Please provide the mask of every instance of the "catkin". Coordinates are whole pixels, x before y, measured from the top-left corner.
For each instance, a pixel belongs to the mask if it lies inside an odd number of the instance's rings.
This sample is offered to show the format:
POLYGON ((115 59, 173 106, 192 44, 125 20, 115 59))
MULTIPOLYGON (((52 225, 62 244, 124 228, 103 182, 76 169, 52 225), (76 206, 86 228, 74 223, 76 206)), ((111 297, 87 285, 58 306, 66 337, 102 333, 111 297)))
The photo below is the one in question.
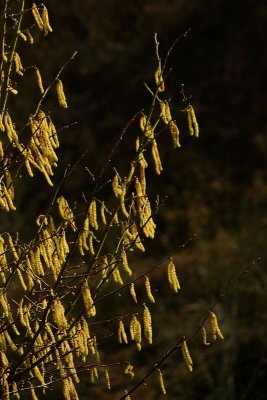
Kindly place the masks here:
POLYGON ((179 282, 178 278, 177 277, 175 265, 173 261, 174 260, 171 260, 168 265, 168 279, 170 287, 173 291, 177 293, 180 288, 181 288, 179 282))
POLYGON ((35 69, 35 73, 39 89, 40 89, 41 94, 45 93, 44 92, 44 89, 41 75, 39 70, 36 66, 34 69, 35 69))
POLYGON ((14 57, 15 69, 16 73, 22 76, 23 76, 23 68, 19 54, 16 52, 14 53, 14 57))
POLYGON ((162 373, 160 369, 158 369, 159 377, 159 381, 161 390, 163 395, 166 395, 166 391, 164 383, 164 381, 162 373))
POLYGON ((178 148, 181 147, 179 140, 179 130, 175 121, 171 121, 169 127, 170 125, 170 131, 172 138, 173 142, 173 146, 174 148, 178 148))
POLYGON ((152 344, 153 340, 152 321, 151 314, 147 306, 145 304, 144 306, 143 318, 144 330, 144 335, 147 340, 149 344, 152 344))
POLYGON ((187 111, 188 123, 190 135, 193 136, 198 137, 199 135, 199 128, 195 113, 194 109, 193 109, 192 105, 189 105, 186 110, 187 111))
POLYGON ((167 101, 160 101, 161 115, 161 117, 163 121, 166 125, 170 125, 169 124, 172 120, 172 118, 169 105, 167 101))
POLYGON ((33 36, 32 35, 29 29, 27 29, 26 28, 25 33, 30 44, 33 44, 34 42, 33 36))
POLYGON ((57 79, 56 84, 56 88, 58 100, 60 106, 64 108, 68 108, 65 95, 62 81, 59 79, 57 79))
POLYGON ((156 140, 154 139, 153 138, 152 143, 151 150, 153 159, 154 161, 155 166, 155 170, 158 175, 160 175, 163 169, 159 153, 156 140))
POLYGON ((93 303, 93 298, 92 298, 90 289, 88 285, 87 281, 83 284, 82 289, 82 296, 83 298, 86 311, 88 317, 94 317, 96 314, 96 309, 93 303))
POLYGON ((35 3, 33 3, 32 6, 32 13, 36 23, 39 29, 43 32, 44 28, 43 23, 43 21, 40 14, 38 9, 35 3))
MULTIPOLYGON (((140 127, 145 136, 151 139, 155 138, 154 137, 154 134, 153 129, 150 122, 145 114, 142 114, 140 120, 140 127)), ((138 148, 137 151, 139 150, 138 148)), ((136 147, 137 149, 137 146, 136 147)))
POLYGON ((110 390, 111 388, 110 378, 109 373, 107 368, 105 368, 104 371, 104 375, 107 389, 110 390))
POLYGON ((130 376, 131 380, 132 379, 134 378, 134 374, 133 369, 134 368, 132 364, 129 363, 126 368, 124 372, 125 374, 130 376))
POLYGON ((97 211, 97 207, 95 199, 94 198, 90 204, 89 209, 89 217, 90 225, 96 230, 98 230, 97 211))
POLYGON ((121 345, 123 343, 128 344, 128 340, 127 335, 125 330, 124 325, 122 320, 119 321, 118 334, 118 340, 121 345))
POLYGON ((207 334, 206 330, 204 326, 201 327, 202 337, 202 341, 204 346, 208 346, 211 344, 207 342, 207 334))
POLYGON ((121 256, 122 264, 124 271, 130 276, 132 275, 132 271, 129 266, 128 264, 127 255, 124 249, 121 252, 121 256))
POLYGON ((130 293, 135 303, 137 303, 137 297, 136 295, 134 283, 132 282, 130 286, 130 293))
POLYGON ((43 30, 44 36, 47 36, 49 32, 52 32, 53 30, 51 26, 50 25, 48 12, 47 8, 43 5, 41 18, 42 20, 43 26, 43 30))
POLYGON ((189 352, 189 350, 185 338, 182 343, 181 349, 184 360, 189 371, 192 372, 193 370, 193 362, 189 352))
POLYGON ((213 336, 213 339, 216 340, 217 338, 218 337, 223 340, 224 338, 218 324, 217 318, 215 314, 216 313, 210 312, 210 323, 213 336))
POLYGON ((130 324, 130 332, 132 340, 134 340, 139 351, 141 350, 142 334, 142 330, 141 325, 136 316, 133 316, 133 317, 130 324))
POLYGON ((77 229, 74 221, 74 216, 73 212, 69 206, 69 205, 66 199, 62 196, 57 199, 57 200, 60 216, 65 220, 69 222, 71 226, 73 231, 77 231, 75 230, 77 229))
POLYGON ((60 300, 58 299, 57 298, 54 302, 53 311, 53 318, 55 323, 60 330, 62 329, 66 329, 68 327, 68 323, 66 318, 65 316, 65 312, 64 307, 60 300))
POLYGON ((152 293, 151 288, 150 281, 148 276, 145 276, 145 285, 147 296, 150 301, 150 302, 155 303, 155 299, 152 293))
POLYGON ((157 86, 157 90, 160 92, 163 92, 165 90, 165 86, 164 81, 162 76, 162 72, 160 67, 158 67, 155 73, 155 81, 157 86))

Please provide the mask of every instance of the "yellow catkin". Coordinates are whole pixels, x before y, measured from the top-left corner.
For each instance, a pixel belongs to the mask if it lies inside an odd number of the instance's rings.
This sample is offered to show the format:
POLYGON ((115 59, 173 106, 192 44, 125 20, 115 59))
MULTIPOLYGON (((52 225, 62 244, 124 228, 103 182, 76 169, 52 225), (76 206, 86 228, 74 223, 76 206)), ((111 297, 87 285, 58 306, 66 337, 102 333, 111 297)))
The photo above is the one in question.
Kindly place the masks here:
POLYGON ((131 283, 130 288, 130 293, 135 303, 139 302, 137 300, 136 292, 135 291, 135 287, 134 283, 131 283))
POLYGON ((0 129, 3 133, 5 130, 5 126, 3 122, 3 116, 4 115, 0 114, 0 129))
POLYGON ((162 72, 160 67, 158 67, 155 73, 155 81, 157 86, 157 90, 160 92, 163 92, 165 90, 165 86, 164 81, 162 76, 162 72))
POLYGON ((188 125, 189 129, 190 136, 194 136, 194 130, 192 121, 191 108, 189 105, 186 110, 187 112, 188 125))
POLYGON ((184 360, 187 367, 190 372, 194 371, 193 370, 193 362, 189 352, 189 350, 185 338, 182 343, 181 349, 184 360))
POLYGON ((15 65, 15 69, 16 73, 20 75, 21 76, 23 76, 23 68, 19 54, 16 51, 14 54, 14 58, 13 58, 15 65))
POLYGON ((74 215, 66 199, 62 196, 57 199, 57 200, 59 211, 60 214, 63 219, 69 222, 73 231, 77 231, 75 230, 77 229, 74 221, 74 215))
POLYGON ((71 377, 68 377, 69 384, 69 388, 71 400, 79 400, 79 399, 75 386, 71 377))
POLYGON ((26 29, 25 32, 26 35, 29 43, 32 44, 34 43, 34 40, 32 35, 29 29, 26 29))
POLYGON ((23 32, 19 31, 18 34, 19 38, 20 36, 24 42, 27 42, 27 37, 23 32))
POLYGON ((173 291, 177 293, 180 288, 181 288, 180 285, 179 281, 177 277, 175 265, 173 261, 174 260, 171 260, 168 265, 168 279, 170 287, 173 291))
POLYGON ((207 342, 207 334, 206 330, 204 326, 202 326, 201 329, 202 337, 202 341, 204 346, 208 346, 211 344, 207 342))
POLYGON ((17 347, 12 340, 7 330, 6 329, 4 333, 6 340, 6 341, 12 350, 13 351, 17 351, 17 347))
POLYGON ((43 5, 42 9, 41 20, 42 18, 43 28, 44 36, 47 36, 49 32, 52 32, 53 30, 51 26, 50 25, 48 12, 47 8, 43 5))
POLYGON ((1 399, 4 400, 9 400, 10 398, 9 384, 7 378, 7 374, 4 373, 2 376, 1 381, 2 391, 1 389, 2 394, 1 399))
POLYGON ((118 198, 121 196, 122 192, 121 184, 121 180, 118 173, 116 172, 112 181, 112 187, 115 197, 118 198))
POLYGON ((150 281, 148 276, 145 276, 145 283, 146 293, 149 300, 153 303, 155 303, 155 299, 152 293, 151 288, 150 281))
POLYGON ((140 118, 140 127, 145 136, 149 138, 149 139, 153 139, 154 137, 154 132, 150 122, 145 114, 142 114, 140 118))
POLYGON ((37 81, 39 89, 40 89, 41 94, 45 93, 44 92, 44 89, 41 75, 39 69, 36 67, 34 68, 37 81))
POLYGON ((155 170, 158 175, 160 175, 163 169, 161 162, 161 161, 158 149, 156 140, 154 139, 153 138, 152 143, 151 149, 153 160, 154 160, 155 170))
POLYGON ((199 128, 195 113, 194 109, 193 109, 192 105, 189 105, 186 110, 187 112, 188 123, 190 135, 192 136, 199 137, 199 128))
POLYGON ((96 379, 97 381, 98 377, 98 372, 96 367, 94 367, 90 369, 90 379, 92 383, 94 383, 96 379))
POLYGON ((135 245, 140 251, 145 252, 145 248, 139 235, 137 227, 135 223, 133 223, 130 228, 131 232, 131 233, 133 236, 134 243, 135 245))
POLYGON ((70 391, 70 386, 68 378, 64 378, 66 379, 63 379, 62 386, 63 384, 62 389, 64 400, 71 400, 70 391))
POLYGON ((21 270, 18 267, 16 271, 17 273, 17 275, 19 279, 21 285, 24 291, 27 291, 28 289, 26 284, 25 283, 21 270))
POLYGON ((60 330, 65 329, 68 327, 68 323, 66 318, 65 316, 65 312, 64 307, 60 300, 58 299, 57 298, 54 302, 53 311, 53 318, 55 323, 60 330))
POLYGON ((142 334, 142 330, 141 325, 136 316, 134 315, 131 320, 130 325, 130 333, 131 339, 135 341, 136 344, 139 351, 141 350, 142 334))
POLYGON ((125 197, 127 188, 126 187, 126 182, 124 182, 122 186, 122 192, 120 196, 120 204, 121 210, 125 217, 128 218, 129 216, 129 214, 126 208, 125 203, 125 197))
POLYGON ((143 318, 144 330, 144 335, 147 340, 149 344, 152 344, 153 340, 152 321, 151 314, 147 306, 145 304, 144 306, 143 318))
POLYGON ((89 217, 90 225, 96 230, 98 230, 97 211, 97 208, 96 201, 95 202, 94 198, 90 204, 89 209, 89 217))
POLYGON ((59 78, 56 82, 56 88, 58 100, 60 106, 64 108, 68 108, 65 95, 62 81, 59 78))
POLYGON ((7 345, 5 335, 3 331, 0 335, 0 351, 3 351, 1 352, 6 353, 7 349, 7 345))
POLYGON ((210 323, 213 336, 213 339, 216 340, 217 338, 217 337, 223 340, 224 338, 218 324, 217 318, 215 314, 216 313, 210 312, 210 323))
POLYGON ((19 390, 18 389, 17 384, 16 382, 12 382, 12 388, 13 396, 17 399, 19 400, 20 398, 19 390))
POLYGON ((192 123, 194 131, 194 135, 195 137, 199 137, 199 128, 195 113, 194 109, 191 105, 190 107, 190 108, 192 123))
POLYGON ((163 395, 166 395, 166 391, 164 383, 163 375, 161 370, 159 369, 158 368, 159 379, 160 387, 163 395))
POLYGON ((107 368, 105 368, 104 371, 104 375, 107 389, 110 390, 111 388, 110 378, 109 373, 107 368))
POLYGON ((82 296, 83 298, 86 311, 88 317, 94 317, 96 314, 96 309, 93 303, 93 298, 92 298, 90 289, 87 282, 85 282, 82 287, 82 296))
POLYGON ((170 125, 170 131, 172 138, 173 142, 173 146, 174 148, 178 148, 181 147, 179 140, 179 130, 175 121, 171 121, 169 127, 170 125))
POLYGON ((119 321, 118 332, 118 340, 121 345, 123 343, 128 344, 128 340, 127 335, 125 330, 124 325, 122 320, 119 321))
POLYGON ((113 269, 112 274, 114 281, 115 282, 121 285, 123 285, 123 281, 119 270, 118 267, 119 266, 117 266, 113 269))
POLYGON ((169 124, 172 120, 172 118, 169 105, 167 101, 161 101, 160 103, 161 113, 161 117, 163 121, 166 125, 170 125, 169 124))
POLYGON ((1 288, 0 291, 0 303, 4 312, 5 316, 9 319, 13 318, 12 317, 9 304, 5 293, 3 288, 1 288))
POLYGON ((32 13, 36 23, 39 29, 43 32, 44 28, 43 23, 43 21, 40 14, 38 9, 35 3, 33 3, 32 6, 32 13))
POLYGON ((134 369, 133 365, 129 363, 125 369, 124 373, 127 375, 129 375, 132 380, 134 378, 134 374, 133 369, 134 369))
POLYGON ((33 400, 38 400, 38 398, 36 394, 33 386, 31 382, 30 385, 30 391, 32 399, 33 400))
POLYGON ((106 225, 107 221, 106 222, 106 218, 105 211, 106 213, 106 208, 103 202, 101 205, 100 213, 103 224, 106 225))
POLYGON ((124 249, 121 252, 121 259, 124 271, 130 276, 132 275, 132 271, 129 266, 128 264, 127 255, 124 249))

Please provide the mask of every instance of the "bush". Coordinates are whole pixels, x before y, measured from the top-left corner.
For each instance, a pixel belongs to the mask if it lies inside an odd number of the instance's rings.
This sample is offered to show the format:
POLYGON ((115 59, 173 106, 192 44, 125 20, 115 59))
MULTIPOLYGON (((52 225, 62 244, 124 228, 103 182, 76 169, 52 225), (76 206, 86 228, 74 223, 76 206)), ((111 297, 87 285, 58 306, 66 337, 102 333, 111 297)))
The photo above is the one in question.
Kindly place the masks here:
MULTIPOLYGON (((90 386, 88 391, 104 398, 106 389, 120 393, 121 399, 127 398, 150 378, 156 374, 159 380, 158 390, 166 394, 161 368, 167 359, 179 350, 189 371, 193 371, 193 363, 187 344, 198 334, 202 334, 204 346, 209 346, 205 325, 209 326, 212 340, 223 339, 214 310, 215 302, 194 334, 186 338, 182 332, 148 372, 134 367, 145 360, 153 343, 153 320, 157 320, 157 309, 165 306, 180 290, 175 263, 176 254, 195 238, 190 238, 157 263, 147 266, 136 253, 143 253, 150 240, 155 240, 157 215, 164 203, 161 192, 154 198, 150 193, 148 174, 161 174, 163 168, 158 145, 158 140, 169 140, 175 150, 181 147, 176 115, 166 93, 166 84, 169 73, 167 61, 176 44, 186 33, 177 38, 162 61, 159 52, 159 43, 155 34, 155 42, 157 66, 152 84, 145 86, 151 96, 151 102, 148 112, 142 109, 135 114, 123 130, 98 173, 92 173, 88 166, 88 187, 70 204, 64 194, 64 183, 82 161, 83 155, 72 167, 67 167, 60 182, 53 179, 54 171, 60 161, 58 154, 62 130, 55 125, 47 104, 57 98, 60 107, 69 108, 62 81, 62 74, 75 57, 76 52, 65 62, 48 86, 43 84, 42 69, 34 65, 23 65, 30 50, 24 45, 32 45, 33 55, 40 39, 52 33, 47 8, 43 4, 30 7, 22 0, 11 4, 6 0, 1 2, 1 102, 0 128, 3 134, 0 144, 1 172, 0 206, 2 214, 13 213, 13 221, 19 218, 17 192, 28 180, 27 175, 54 188, 52 200, 46 200, 45 211, 36 216, 36 229, 31 229, 31 239, 24 242, 25 232, 12 232, 13 227, 0 235, 1 279, 0 300, 2 316, 0 338, 1 360, 1 391, 3 399, 18 398, 31 395, 33 399, 44 396, 60 384, 64 399, 78 399, 79 381, 89 374, 91 382, 99 382, 96 387, 90 386), (153 289, 152 273, 163 269, 166 279, 160 283, 160 290, 153 289), (117 158, 118 147, 127 153, 127 165, 121 164, 117 158), (32 82, 34 97, 27 94, 23 85, 24 78, 32 82), (124 136, 131 130, 136 132, 135 143, 124 136), (25 101, 30 113, 25 116, 19 107, 25 101), (138 354, 145 347, 144 357, 138 354), (131 389, 123 389, 130 384, 133 378, 131 389), (33 99, 39 90, 38 100, 33 99)), ((181 116, 187 120, 189 135, 199 137, 199 129, 193 107, 182 86, 181 116)))

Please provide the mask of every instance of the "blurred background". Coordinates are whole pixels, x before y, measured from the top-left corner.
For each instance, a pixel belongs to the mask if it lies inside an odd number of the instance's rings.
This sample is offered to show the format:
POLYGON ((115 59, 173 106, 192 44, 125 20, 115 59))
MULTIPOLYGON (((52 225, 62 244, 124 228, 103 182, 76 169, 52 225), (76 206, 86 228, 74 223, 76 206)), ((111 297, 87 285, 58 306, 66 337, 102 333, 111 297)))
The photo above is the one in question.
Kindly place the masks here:
MULTIPOLYGON (((265 2, 217 0, 212 1, 158 0, 118 1, 114 0, 58 2, 47 0, 47 4, 54 33, 43 39, 36 34, 35 50, 21 43, 24 64, 39 66, 46 85, 53 79, 59 69, 76 49, 79 53, 62 74, 69 108, 62 111, 55 104, 55 97, 49 98, 45 108, 54 115, 57 126, 76 125, 62 131, 61 161, 54 180, 59 181, 66 166, 75 162, 87 149, 87 154, 64 186, 64 194, 72 204, 90 181, 85 165, 95 174, 103 164, 122 129, 137 111, 148 108, 151 99, 142 82, 152 83, 157 65, 153 33, 158 32, 162 59, 175 38, 191 27, 190 33, 179 41, 169 60, 168 67, 172 69, 167 81, 167 97, 172 99, 171 108, 181 132, 181 149, 172 151, 170 139, 160 138, 159 143, 164 170, 161 176, 150 175, 151 197, 168 195, 164 207, 157 216, 158 238, 140 263, 140 267, 152 264, 194 234, 198 235, 193 243, 174 257, 182 287, 181 295, 169 300, 160 269, 151 277, 158 299, 155 321, 155 346, 144 350, 135 361, 143 372, 154 363, 179 335, 190 335, 215 299, 220 288, 255 258, 262 257, 262 261, 232 287, 216 310, 226 340, 204 349, 198 337, 191 345, 196 367, 192 375, 187 373, 179 355, 170 358, 163 370, 169 399, 266 399, 267 357, 267 319, 266 302, 267 265, 266 258, 267 219, 267 167, 266 78, 267 65, 266 48, 267 7, 265 2), (180 92, 181 84, 185 84, 185 92, 195 109, 200 129, 200 138, 194 141, 189 135, 180 92)), ((3 226, 13 226, 14 232, 23 230, 26 240, 31 237, 34 215, 43 211, 54 190, 43 190, 43 178, 34 181, 25 176, 25 185, 17 185, 19 219, 8 216, 4 217, 3 226)), ((158 399, 162 397, 152 378, 132 399, 158 399)), ((116 155, 116 161, 123 170, 133 147, 133 139, 127 138, 116 155)), ((31 75, 21 83, 33 98, 39 99, 31 75)), ((20 98, 14 105, 22 119, 32 105, 20 98)), ((101 399, 119 398, 122 389, 117 385, 110 394, 101 395, 101 399)), ((85 380, 79 389, 86 400, 89 382, 85 380)), ((136 122, 127 133, 133 138, 138 126, 136 122)), ((118 357, 127 357, 126 350, 118 350, 118 357)), ((99 388, 96 383, 93 390, 97 397, 99 388)), ((118 309, 123 306, 118 299, 118 309)))

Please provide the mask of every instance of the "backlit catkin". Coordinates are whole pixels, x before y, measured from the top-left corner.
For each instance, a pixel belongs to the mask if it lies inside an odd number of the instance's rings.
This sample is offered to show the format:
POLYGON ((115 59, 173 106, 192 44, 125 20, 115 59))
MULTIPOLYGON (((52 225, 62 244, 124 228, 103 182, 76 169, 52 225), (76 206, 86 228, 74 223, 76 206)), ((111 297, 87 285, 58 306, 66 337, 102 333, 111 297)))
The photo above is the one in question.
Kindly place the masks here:
POLYGON ((41 16, 43 25, 43 30, 44 36, 47 36, 49 32, 52 32, 53 30, 51 26, 50 25, 48 12, 47 8, 43 5, 42 10, 42 12, 41 16))
POLYGON ((38 9, 35 3, 33 3, 32 6, 32 13, 36 23, 39 29, 43 32, 44 28, 43 23, 43 21, 40 14, 38 9))
POLYGON ((193 362, 189 352, 189 350, 185 338, 182 343, 181 349, 184 360, 187 367, 190 372, 194 371, 193 370, 193 362))
POLYGON ((164 81, 162 76, 162 72, 160 67, 158 68, 157 69, 155 73, 155 81, 157 86, 157 90, 160 92, 163 92, 165 90, 165 86, 164 81))
POLYGON ((199 135, 199 128, 195 113, 194 109, 193 109, 192 105, 189 105, 186 110, 187 111, 188 123, 190 135, 193 136, 198 137, 199 135))
POLYGON ((152 321, 151 314, 147 306, 145 304, 144 306, 143 318, 144 330, 144 335, 147 340, 149 344, 152 344, 153 340, 152 321))
POLYGON ((85 282, 82 287, 82 296, 83 298, 86 311, 88 317, 94 317, 96 314, 96 309, 93 303, 93 299, 91 295, 91 291, 90 290, 87 282, 85 282))
POLYGON ((149 276, 145 276, 145 284, 146 292, 147 296, 150 301, 150 302, 155 303, 155 299, 152 293, 151 288, 150 281, 148 277, 149 276))
POLYGON ((123 343, 128 344, 127 334, 126 333, 123 322, 122 320, 119 321, 118 334, 118 340, 121 345, 123 343))
POLYGON ((20 75, 21 76, 23 76, 23 68, 19 54, 16 52, 14 53, 14 57, 15 69, 16 73, 20 75))
POLYGON ((168 265, 168 279, 170 287, 173 291, 177 293, 180 288, 180 286, 179 281, 177 277, 175 265, 173 261, 174 260, 171 260, 168 265))
POLYGON ((45 93, 44 92, 44 89, 41 75, 39 70, 36 66, 35 69, 35 73, 39 89, 40 89, 41 94, 45 93))
POLYGON ((202 337, 202 341, 204 346, 208 346, 211 344, 207 342, 207 334, 206 330, 204 326, 202 326, 201 329, 202 337))
POLYGON ((213 336, 213 339, 216 340, 217 338, 217 337, 223 340, 224 338, 224 336, 222 334, 218 324, 217 318, 215 314, 216 313, 210 312, 210 323, 213 336))
POLYGON ((56 82, 56 88, 58 100, 60 106, 64 108, 68 108, 65 95, 62 81, 59 78, 56 82))
POLYGON ((165 387, 162 373, 160 369, 158 369, 159 379, 160 387, 163 395, 166 395, 166 391, 165 387))
POLYGON ((130 293, 135 303, 137 303, 137 298, 135 290, 135 286, 133 282, 130 284, 130 293))
POLYGON ((155 166, 155 170, 158 175, 160 175, 163 169, 159 153, 156 140, 154 139, 153 138, 152 143, 151 150, 153 159, 154 161, 155 166))

